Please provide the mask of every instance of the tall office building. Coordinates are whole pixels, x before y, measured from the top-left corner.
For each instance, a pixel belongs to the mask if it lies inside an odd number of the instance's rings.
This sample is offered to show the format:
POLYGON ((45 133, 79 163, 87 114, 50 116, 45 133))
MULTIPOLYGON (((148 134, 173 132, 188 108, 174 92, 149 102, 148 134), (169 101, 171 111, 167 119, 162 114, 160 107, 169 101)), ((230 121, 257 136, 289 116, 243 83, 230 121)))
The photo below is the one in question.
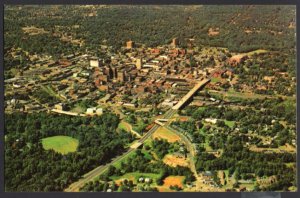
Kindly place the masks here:
POLYGON ((117 77, 118 81, 123 82, 125 81, 125 72, 123 71, 119 71, 117 75, 118 75, 118 79, 117 77))
POLYGON ((179 44, 178 38, 173 38, 172 41, 172 46, 175 47, 179 44))
POLYGON ((134 46, 134 42, 130 40, 131 41, 127 41, 126 44, 126 48, 128 49, 132 49, 134 46))
POLYGON ((113 77, 115 80, 118 76, 118 72, 116 67, 114 67, 113 70, 113 77))
POLYGON ((103 73, 108 76, 109 79, 112 79, 113 77, 113 71, 111 67, 109 66, 107 66, 104 68, 104 72, 103 73))
POLYGON ((142 69, 142 58, 138 58, 136 61, 136 66, 138 70, 142 69))

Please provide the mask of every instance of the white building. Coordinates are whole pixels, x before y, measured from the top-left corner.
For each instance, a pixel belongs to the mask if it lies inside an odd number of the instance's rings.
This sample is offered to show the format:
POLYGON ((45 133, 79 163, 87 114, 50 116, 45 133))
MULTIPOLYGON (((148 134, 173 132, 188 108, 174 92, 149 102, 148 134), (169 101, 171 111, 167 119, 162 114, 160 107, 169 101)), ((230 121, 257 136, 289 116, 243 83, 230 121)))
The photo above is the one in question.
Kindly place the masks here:
POLYGON ((91 115, 96 115, 94 114, 98 115, 102 115, 103 113, 103 109, 101 108, 94 107, 90 108, 88 108, 87 107, 86 114, 91 115))
POLYGON ((98 59, 92 59, 94 60, 90 60, 90 66, 93 67, 99 67, 100 64, 98 59))
POLYGON ((217 119, 207 118, 205 118, 205 122, 212 123, 212 124, 216 124, 217 123, 217 119))

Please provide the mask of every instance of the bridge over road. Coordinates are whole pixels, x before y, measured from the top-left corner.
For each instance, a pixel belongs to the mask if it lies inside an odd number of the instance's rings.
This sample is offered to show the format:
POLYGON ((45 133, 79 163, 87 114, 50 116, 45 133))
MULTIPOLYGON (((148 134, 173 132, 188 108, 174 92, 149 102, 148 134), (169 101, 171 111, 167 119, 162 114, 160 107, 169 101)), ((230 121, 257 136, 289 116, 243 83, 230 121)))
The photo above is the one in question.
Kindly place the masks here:
POLYGON ((208 78, 206 78, 204 79, 199 82, 184 96, 176 105, 171 108, 174 110, 178 110, 184 105, 185 105, 190 98, 193 97, 196 92, 201 89, 209 82, 210 82, 210 79, 208 78))
MULTIPOLYGON (((78 192, 80 188, 84 186, 84 184, 90 181, 92 181, 107 170, 109 166, 117 162, 122 160, 132 152, 134 152, 136 149, 138 147, 144 143, 160 126, 159 124, 155 123, 155 125, 145 134, 124 153, 116 157, 110 162, 104 165, 101 165, 96 168, 83 176, 83 177, 76 182, 72 183, 69 187, 64 190, 66 192, 78 192)), ((174 107, 170 109, 163 115, 162 119, 165 120, 172 118, 177 111, 179 109, 185 104, 186 104, 189 99, 199 90, 203 88, 210 80, 211 79, 203 79, 203 80, 197 83, 194 87, 194 88, 189 91, 174 107)))

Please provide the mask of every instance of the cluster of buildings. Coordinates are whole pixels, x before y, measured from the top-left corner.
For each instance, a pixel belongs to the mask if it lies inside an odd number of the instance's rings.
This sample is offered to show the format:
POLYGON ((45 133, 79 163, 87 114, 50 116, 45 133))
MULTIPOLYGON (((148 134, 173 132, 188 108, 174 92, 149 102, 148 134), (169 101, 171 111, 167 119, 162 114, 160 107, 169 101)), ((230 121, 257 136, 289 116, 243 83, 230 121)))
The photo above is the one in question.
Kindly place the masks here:
POLYGON ((90 60, 90 66, 95 68, 93 75, 95 86, 100 90, 115 95, 114 102, 123 102, 128 105, 128 103, 135 99, 141 99, 154 94, 166 93, 167 98, 163 101, 162 106, 171 106, 175 105, 179 98, 191 88, 197 80, 207 75, 207 71, 203 71, 198 64, 191 66, 191 61, 193 54, 197 53, 192 47, 186 49, 178 47, 179 42, 175 37, 170 45, 159 46, 155 48, 151 48, 139 47, 131 40, 125 43, 127 44, 117 54, 112 55, 109 62, 96 58, 96 57, 90 60), (124 95, 133 96, 127 101, 122 101, 122 96, 124 95))
MULTIPOLYGON (((100 105, 109 102, 127 107, 135 108, 140 106, 151 107, 154 105, 160 105, 160 107, 171 107, 175 105, 181 97, 189 91, 197 81, 215 70, 215 65, 208 67, 204 70, 201 66, 199 62, 195 61, 193 57, 199 56, 199 50, 193 47, 192 43, 186 48, 179 47, 179 40, 175 37, 169 45, 164 45, 153 48, 141 46, 130 40, 125 45, 116 52, 111 52, 110 47, 104 46, 100 46, 104 57, 97 57, 86 54, 77 53, 63 56, 57 60, 53 60, 51 56, 46 56, 26 54, 27 58, 30 63, 28 68, 24 68, 17 77, 5 80, 6 88, 5 94, 7 99, 6 109, 18 109, 23 111, 38 110, 44 110, 48 108, 53 108, 60 111, 61 110, 56 108, 54 103, 43 104, 39 103, 39 98, 34 97, 34 92, 43 90, 48 94, 56 98, 63 103, 73 104, 83 100, 91 100, 95 101, 100 105), (159 95, 163 95, 162 100, 157 101, 145 99, 159 95), (24 110, 24 105, 31 106, 24 110), (16 107, 16 103, 23 104, 16 107), (14 103, 8 102, 14 99, 14 103)), ((89 110, 88 114, 97 114, 95 110, 89 110)), ((215 72, 221 75, 229 71, 221 71, 221 73, 215 72)), ((19 56, 14 51, 14 56, 19 56)))
POLYGON ((63 56, 58 60, 53 60, 51 56, 42 56, 34 54, 27 57, 30 62, 28 68, 23 68, 20 73, 13 78, 5 79, 6 110, 8 111, 17 110, 30 112, 31 111, 41 111, 48 110, 52 108, 59 110, 63 110, 59 105, 50 101, 45 102, 41 102, 39 98, 36 97, 36 92, 44 92, 45 94, 56 98, 63 103, 75 103, 80 100, 90 99, 91 100, 96 100, 100 99, 99 92, 91 79, 92 70, 89 66, 89 55, 73 54, 63 56))

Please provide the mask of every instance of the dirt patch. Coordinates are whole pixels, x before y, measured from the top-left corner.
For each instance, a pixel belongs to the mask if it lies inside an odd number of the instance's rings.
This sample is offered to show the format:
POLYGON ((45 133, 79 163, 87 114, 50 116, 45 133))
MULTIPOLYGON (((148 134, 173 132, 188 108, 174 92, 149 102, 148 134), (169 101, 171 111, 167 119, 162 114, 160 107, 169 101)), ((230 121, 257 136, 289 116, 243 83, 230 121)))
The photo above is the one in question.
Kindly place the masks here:
POLYGON ((224 178, 225 174, 224 171, 218 171, 218 176, 220 179, 221 184, 224 185, 225 183, 225 176, 224 178))
POLYGON ((219 33, 219 28, 209 28, 208 33, 209 36, 214 36, 219 35, 220 31, 219 33))
POLYGON ((159 192, 175 192, 175 190, 172 190, 168 187, 162 186, 158 186, 157 188, 159 192))
POLYGON ((151 129, 155 124, 153 123, 149 125, 144 129, 147 131, 151 129))
POLYGON ((287 143, 283 146, 279 148, 288 152, 296 152, 296 148, 293 146, 287 143))
POLYGON ((153 137, 154 140, 156 138, 161 139, 165 139, 169 142, 172 143, 180 140, 180 137, 172 132, 166 129, 161 127, 162 128, 160 128, 154 133, 152 137, 153 137))
POLYGON ((186 158, 180 157, 173 155, 169 155, 171 154, 167 155, 166 155, 163 160, 164 163, 170 166, 174 167, 179 166, 183 166, 187 167, 188 166, 188 162, 186 158))
POLYGON ((230 64, 234 65, 238 64, 242 62, 246 59, 248 58, 246 54, 237 54, 239 55, 235 55, 231 57, 228 61, 230 64))
POLYGON ((189 117, 184 116, 180 116, 179 119, 179 121, 184 122, 189 120, 189 117))
POLYGON ((276 182, 277 181, 277 177, 275 176, 271 176, 269 177, 261 179, 263 178, 257 178, 257 183, 261 186, 268 186, 276 182))
POLYGON ((289 145, 285 144, 287 145, 282 146, 278 148, 261 148, 254 146, 256 145, 251 145, 249 148, 250 151, 259 152, 272 152, 279 153, 288 152, 292 153, 296 152, 296 150, 293 146, 289 145))
POLYGON ((247 29, 245 30, 243 31, 248 34, 254 32, 252 31, 247 29))
POLYGON ((128 176, 130 177, 121 178, 117 180, 113 181, 117 184, 116 185, 120 186, 122 181, 124 181, 126 178, 129 182, 131 180, 135 182, 135 178, 132 176, 128 176))
POLYGON ((23 27, 22 29, 24 32, 29 34, 30 35, 36 35, 49 33, 49 32, 44 30, 44 28, 39 28, 32 26, 28 27, 27 25, 27 27, 23 27))
POLYGON ((177 185, 178 186, 181 188, 183 188, 183 181, 185 177, 186 176, 169 176, 164 179, 164 183, 163 186, 168 187, 177 185))

